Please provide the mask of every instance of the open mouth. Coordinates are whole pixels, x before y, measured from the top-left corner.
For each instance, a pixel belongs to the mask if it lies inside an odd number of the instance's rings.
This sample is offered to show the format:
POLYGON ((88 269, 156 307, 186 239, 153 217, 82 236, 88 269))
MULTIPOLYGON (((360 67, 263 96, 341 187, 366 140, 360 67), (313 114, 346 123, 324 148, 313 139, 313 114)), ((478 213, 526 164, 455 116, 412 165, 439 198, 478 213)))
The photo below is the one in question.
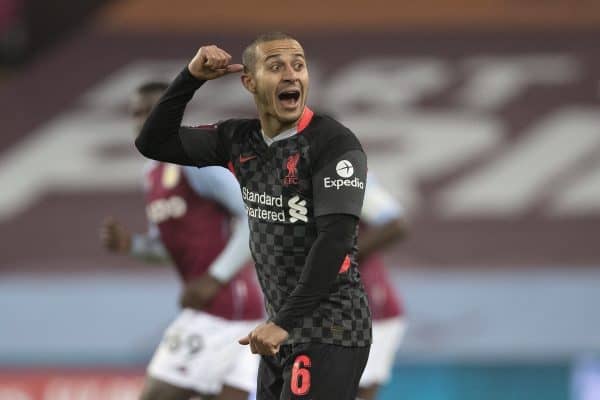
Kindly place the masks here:
POLYGON ((278 95, 278 98, 282 104, 286 108, 292 108, 296 107, 299 101, 300 97, 300 91, 297 89, 289 89, 281 91, 278 95))

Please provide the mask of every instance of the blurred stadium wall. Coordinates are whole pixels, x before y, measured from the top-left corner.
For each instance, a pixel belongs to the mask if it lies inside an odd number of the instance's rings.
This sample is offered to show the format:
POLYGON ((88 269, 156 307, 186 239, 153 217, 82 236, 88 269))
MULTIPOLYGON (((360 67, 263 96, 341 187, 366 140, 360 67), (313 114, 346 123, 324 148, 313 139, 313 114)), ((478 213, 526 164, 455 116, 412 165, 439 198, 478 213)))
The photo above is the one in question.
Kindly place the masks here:
POLYGON ((17 65, 30 59, 33 55, 41 53, 44 49, 70 34, 76 29, 84 25, 91 13, 106 1, 102 0, 55 0, 51 2, 30 0, 0 0, 0 65, 17 65))
MULTIPOLYGON (((592 400, 599 399, 600 305, 600 96, 600 4, 596 1, 423 1, 409 5, 379 0, 367 2, 221 2, 199 6, 197 1, 115 1, 100 8, 90 22, 71 27, 73 33, 12 72, 10 78, 0 82, 0 189, 0 399, 134 399, 143 367, 176 309, 177 280, 169 268, 152 268, 104 254, 97 241, 98 224, 105 215, 115 215, 135 230, 145 229, 140 179, 143 159, 135 153, 125 105, 132 89, 145 78, 172 78, 201 44, 216 43, 237 55, 257 32, 275 28, 292 32, 302 40, 309 56, 312 83, 310 99, 313 108, 333 112, 359 135, 368 152, 370 167, 408 209, 413 229, 410 239, 387 254, 394 281, 406 300, 410 326, 391 381, 381 399, 459 400, 498 399, 592 400)), ((252 103, 235 78, 207 84, 186 114, 187 122, 213 121, 232 115, 253 115, 252 103)))

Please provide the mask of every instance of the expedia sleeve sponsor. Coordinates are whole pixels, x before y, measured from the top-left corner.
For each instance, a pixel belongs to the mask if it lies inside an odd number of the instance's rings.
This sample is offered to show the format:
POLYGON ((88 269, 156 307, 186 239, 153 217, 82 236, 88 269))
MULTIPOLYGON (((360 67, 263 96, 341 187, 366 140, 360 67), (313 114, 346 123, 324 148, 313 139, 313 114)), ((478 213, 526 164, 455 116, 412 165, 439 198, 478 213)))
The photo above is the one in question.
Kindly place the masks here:
POLYGON ((318 216, 337 213, 355 215, 359 218, 362 206, 366 181, 366 157, 363 151, 359 150, 353 150, 344 153, 332 159, 313 175, 313 190, 314 210, 315 216, 318 216))

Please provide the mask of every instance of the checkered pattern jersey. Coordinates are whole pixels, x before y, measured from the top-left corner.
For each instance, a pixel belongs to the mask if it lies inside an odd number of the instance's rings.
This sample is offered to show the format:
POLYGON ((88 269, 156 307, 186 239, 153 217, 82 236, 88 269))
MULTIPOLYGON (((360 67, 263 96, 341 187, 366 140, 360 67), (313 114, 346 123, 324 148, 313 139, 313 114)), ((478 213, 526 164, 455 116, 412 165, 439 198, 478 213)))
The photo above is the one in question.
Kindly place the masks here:
MULTIPOLYGON (((258 120, 227 120, 219 126, 220 133, 230 140, 230 166, 240 183, 243 193, 265 194, 274 199, 281 196, 285 219, 276 221, 249 216, 250 232, 250 245, 260 284, 265 295, 267 313, 272 318, 283 305, 287 297, 294 289, 299 279, 308 254, 317 235, 314 217, 312 175, 316 168, 321 154, 328 151, 327 145, 332 135, 349 135, 348 142, 359 143, 351 132, 332 119, 315 115, 306 129, 290 138, 275 142, 270 146, 266 145, 259 130, 258 120), (295 198, 305 202, 307 222, 299 221, 291 222, 287 211, 288 201, 295 198), (286 178, 290 173, 290 158, 296 167, 293 172, 297 177, 292 184, 286 178)), ((371 342, 371 317, 365 292, 361 282, 356 260, 356 233, 353 250, 349 256, 352 265, 346 272, 339 274, 328 295, 310 315, 305 317, 290 334, 289 343, 317 342, 346 346, 365 346, 371 342)), ((261 209, 281 213, 281 208, 275 205, 258 204, 261 209)), ((245 200, 247 208, 257 208, 257 202, 245 200)))

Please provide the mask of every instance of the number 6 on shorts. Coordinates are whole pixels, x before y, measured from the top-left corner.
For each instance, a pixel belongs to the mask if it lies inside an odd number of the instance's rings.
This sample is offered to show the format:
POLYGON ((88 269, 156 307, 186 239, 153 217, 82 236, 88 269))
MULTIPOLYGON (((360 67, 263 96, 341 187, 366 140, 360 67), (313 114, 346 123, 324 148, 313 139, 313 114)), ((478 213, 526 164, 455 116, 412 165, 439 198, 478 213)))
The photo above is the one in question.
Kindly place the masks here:
POLYGON ((291 392, 295 395, 300 396, 304 395, 308 393, 310 389, 311 381, 310 371, 307 369, 311 367, 311 359, 306 355, 298 355, 295 360, 293 366, 290 384, 291 392))

